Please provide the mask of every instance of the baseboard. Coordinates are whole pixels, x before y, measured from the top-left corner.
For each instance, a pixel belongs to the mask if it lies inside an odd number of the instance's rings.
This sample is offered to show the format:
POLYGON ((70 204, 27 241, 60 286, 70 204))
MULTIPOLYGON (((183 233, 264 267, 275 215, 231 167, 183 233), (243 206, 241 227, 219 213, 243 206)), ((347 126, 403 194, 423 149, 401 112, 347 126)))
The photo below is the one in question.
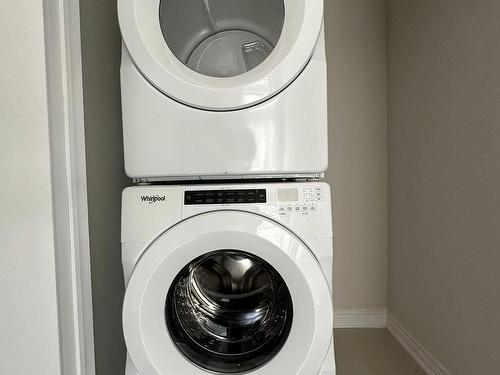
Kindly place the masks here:
POLYGON ((334 311, 334 328, 385 328, 387 320, 387 313, 385 309, 352 309, 350 310, 338 310, 334 311))
POLYGON ((396 339, 409 353, 428 375, 451 375, 451 372, 430 353, 396 318, 389 313, 387 315, 387 328, 389 331, 396 339))

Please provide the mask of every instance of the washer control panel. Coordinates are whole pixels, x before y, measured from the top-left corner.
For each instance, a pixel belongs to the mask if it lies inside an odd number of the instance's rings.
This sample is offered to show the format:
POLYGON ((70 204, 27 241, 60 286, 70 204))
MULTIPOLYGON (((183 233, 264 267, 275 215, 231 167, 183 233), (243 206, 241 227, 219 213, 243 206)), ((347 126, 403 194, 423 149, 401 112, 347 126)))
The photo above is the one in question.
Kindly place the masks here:
POLYGON ((321 187, 304 187, 303 190, 303 196, 306 201, 311 202, 323 201, 324 197, 324 195, 323 191, 321 187))
MULTIPOLYGON (((332 216, 330 198, 330 187, 324 182, 306 182, 256 183, 243 183, 209 184, 136 186, 127 188, 123 191, 122 232, 122 242, 131 244, 146 243, 170 226, 197 215, 205 213, 213 213, 216 221, 217 212, 234 210, 246 213, 260 215, 278 222, 293 232, 306 239, 313 240, 329 240, 332 236, 332 216)), ((274 240, 275 230, 268 231, 269 227, 264 225, 254 228, 244 228, 244 230, 255 233, 260 231, 274 240)))
POLYGON ((304 187, 282 188, 278 188, 277 193, 277 200, 278 212, 280 215, 295 214, 306 214, 318 211, 319 207, 318 203, 324 200, 324 193, 322 187, 318 186, 313 187, 309 186, 302 186, 304 187))
POLYGON ((267 198, 266 189, 228 189, 224 190, 193 190, 185 191, 184 196, 184 205, 206 205, 229 204, 234 204, 267 203, 267 198))

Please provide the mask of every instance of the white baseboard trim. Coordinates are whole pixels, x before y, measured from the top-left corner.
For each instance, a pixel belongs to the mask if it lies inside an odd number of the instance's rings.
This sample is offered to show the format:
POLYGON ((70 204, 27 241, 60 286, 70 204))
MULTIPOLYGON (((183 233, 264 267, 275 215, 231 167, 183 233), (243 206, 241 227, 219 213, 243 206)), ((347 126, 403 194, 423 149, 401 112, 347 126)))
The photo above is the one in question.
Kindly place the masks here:
POLYGON ((334 311, 334 328, 385 328, 387 320, 387 311, 384 309, 353 309, 349 310, 338 310, 334 311))
POLYGON ((397 319, 389 313, 387 315, 387 328, 389 331, 396 339, 409 353, 428 375, 451 375, 451 372, 428 351, 397 319))

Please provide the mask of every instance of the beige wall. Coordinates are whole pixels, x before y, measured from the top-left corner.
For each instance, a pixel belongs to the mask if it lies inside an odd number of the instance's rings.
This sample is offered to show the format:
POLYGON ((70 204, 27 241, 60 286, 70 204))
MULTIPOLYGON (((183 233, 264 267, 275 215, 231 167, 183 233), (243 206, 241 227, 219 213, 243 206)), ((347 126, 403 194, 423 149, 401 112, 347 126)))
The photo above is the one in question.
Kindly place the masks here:
POLYGON ((333 187, 335 252, 334 261, 335 309, 377 309, 386 307, 387 247, 387 130, 386 107, 386 6, 384 0, 326 0, 325 20, 329 81, 330 154, 330 168, 326 179, 333 187))
POLYGON ((95 346, 96 375, 124 375, 126 349, 122 334, 121 313, 124 291, 123 271, 121 265, 121 241, 120 237, 121 189, 132 182, 124 174, 121 115, 120 80, 119 74, 121 50, 121 39, 117 18, 116 0, 80 0, 85 125, 89 218, 95 346))
POLYGON ((2 178, 0 185, 0 375, 60 374, 59 337, 56 289, 55 254, 53 230, 52 189, 50 164, 49 125, 47 107, 47 87, 45 67, 45 48, 43 14, 43 3, 26 0, 1 0, 0 6, 0 171, 2 178))
POLYGON ((388 9, 389 83, 390 207, 389 305, 391 313, 439 360, 455 375, 500 375, 500 2, 496 0, 390 0, 388 9))

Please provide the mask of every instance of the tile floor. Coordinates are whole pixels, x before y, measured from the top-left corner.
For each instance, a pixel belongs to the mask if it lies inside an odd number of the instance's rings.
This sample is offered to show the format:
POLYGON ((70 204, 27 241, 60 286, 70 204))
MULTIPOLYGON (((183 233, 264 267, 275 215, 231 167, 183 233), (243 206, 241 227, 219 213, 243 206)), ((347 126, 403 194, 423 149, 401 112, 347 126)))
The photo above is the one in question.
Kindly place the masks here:
POLYGON ((337 329, 335 332, 335 337, 337 368, 337 375, 425 375, 425 373, 399 344, 387 330, 381 329, 337 329))

